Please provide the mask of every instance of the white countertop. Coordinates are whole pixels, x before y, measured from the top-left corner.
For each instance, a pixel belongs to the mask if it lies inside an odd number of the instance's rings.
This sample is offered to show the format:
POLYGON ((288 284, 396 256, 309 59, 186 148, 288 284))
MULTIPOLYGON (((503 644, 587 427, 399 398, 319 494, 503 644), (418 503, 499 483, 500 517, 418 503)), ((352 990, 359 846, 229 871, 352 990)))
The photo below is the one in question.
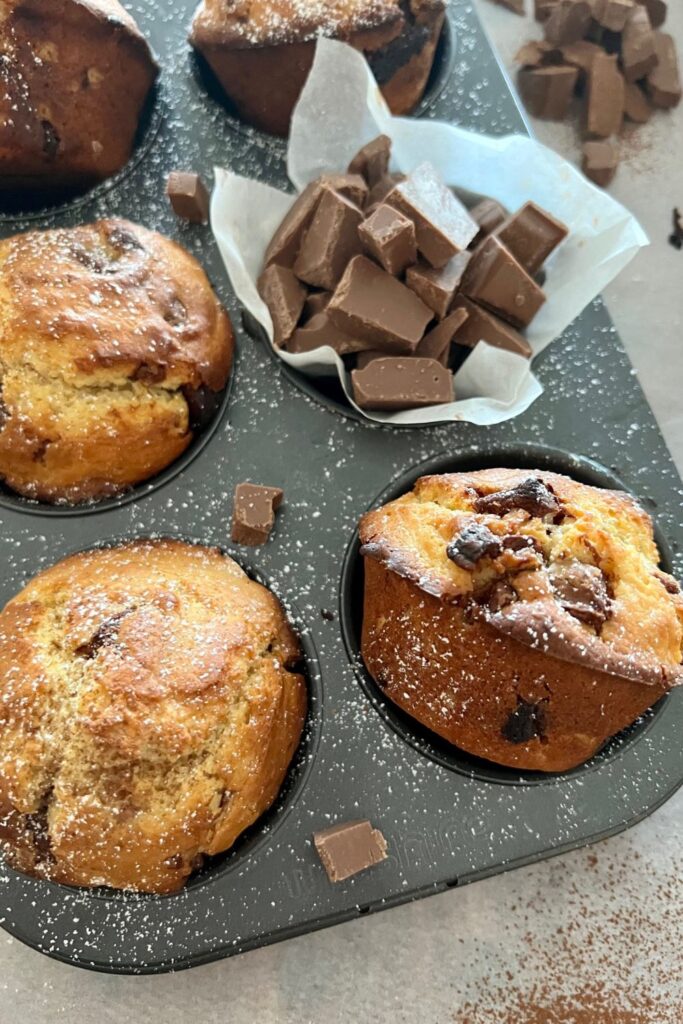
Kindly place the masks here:
MULTIPOLYGON (((628 833, 593 847, 417 903, 182 974, 147 978, 109 977, 66 967, 39 955, 0 932, 0 1024, 158 1024, 215 1024, 297 1024, 356 1021, 380 1024, 464 1024, 466 1002, 478 1005, 470 1024, 679 1024, 683 1017, 683 792, 628 833), (575 1018, 565 1008, 546 1018, 531 1007, 550 1007, 561 984, 570 992, 583 992, 584 1015, 575 1018), (620 992, 636 1001, 653 1000, 640 1017, 617 1013, 620 992)), ((683 256, 667 243, 672 206, 683 206, 683 104, 671 115, 657 115, 649 125, 639 126, 611 190, 640 219, 652 242, 611 286, 605 298, 678 465, 683 470, 683 256)), ((540 32, 533 20, 520 18, 487 0, 475 0, 487 29, 509 68, 519 44, 540 32)), ((537 123, 537 136, 572 159, 579 150, 573 126, 537 123)), ((683 53, 683 2, 670 0, 669 28, 683 53)))

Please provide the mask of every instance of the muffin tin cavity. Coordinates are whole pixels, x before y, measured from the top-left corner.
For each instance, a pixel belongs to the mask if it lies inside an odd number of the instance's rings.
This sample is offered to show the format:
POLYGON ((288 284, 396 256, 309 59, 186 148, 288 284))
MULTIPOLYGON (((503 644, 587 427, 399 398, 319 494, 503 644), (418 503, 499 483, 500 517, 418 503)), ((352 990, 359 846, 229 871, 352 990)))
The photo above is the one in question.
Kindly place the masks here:
MULTIPOLYGON (((488 783, 523 786, 557 784, 600 768, 639 742, 649 730, 669 699, 667 695, 630 727, 608 741, 602 749, 586 763, 564 773, 523 772, 477 758, 455 747, 428 729, 389 700, 364 666, 361 652, 364 576, 358 533, 355 530, 344 559, 341 578, 340 607, 341 627, 346 648, 360 685, 375 709, 401 738, 424 756, 451 770, 488 783)), ((478 454, 456 455, 444 453, 414 467, 393 481, 372 503, 371 508, 382 506, 409 491, 420 477, 433 474, 466 472, 495 467, 537 469, 564 474, 589 485, 617 490, 630 489, 609 470, 589 458, 542 446, 530 444, 497 447, 478 454)), ((661 557, 661 568, 671 573, 671 557, 664 539, 655 525, 655 534, 661 557)))

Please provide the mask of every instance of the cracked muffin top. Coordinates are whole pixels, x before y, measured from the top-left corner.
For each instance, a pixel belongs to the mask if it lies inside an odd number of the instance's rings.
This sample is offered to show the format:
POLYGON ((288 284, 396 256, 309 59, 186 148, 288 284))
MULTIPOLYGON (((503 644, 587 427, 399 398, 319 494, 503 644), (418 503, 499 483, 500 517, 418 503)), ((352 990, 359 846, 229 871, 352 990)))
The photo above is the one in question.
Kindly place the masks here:
POLYGON ((204 413, 212 411, 229 375, 234 351, 231 325, 199 264, 177 244, 156 233, 122 220, 106 220, 80 227, 22 234, 0 242, 0 474, 9 486, 25 495, 49 501, 79 501, 116 492, 156 473, 187 447, 204 413))
POLYGON ((160 893, 179 888, 205 855, 223 852, 274 801, 299 740, 306 712, 306 685, 296 669, 301 650, 276 597, 218 550, 163 540, 138 542, 71 556, 36 577, 0 612, 0 842, 12 866, 27 873, 72 885, 107 885, 160 893))
POLYGON ((586 486, 562 475, 532 470, 491 469, 477 472, 424 477, 417 481, 413 491, 366 515, 361 522, 361 552, 443 601, 464 604, 469 613, 523 644, 556 657, 637 682, 671 686, 683 682, 683 601, 677 581, 661 570, 650 518, 628 494, 586 486))

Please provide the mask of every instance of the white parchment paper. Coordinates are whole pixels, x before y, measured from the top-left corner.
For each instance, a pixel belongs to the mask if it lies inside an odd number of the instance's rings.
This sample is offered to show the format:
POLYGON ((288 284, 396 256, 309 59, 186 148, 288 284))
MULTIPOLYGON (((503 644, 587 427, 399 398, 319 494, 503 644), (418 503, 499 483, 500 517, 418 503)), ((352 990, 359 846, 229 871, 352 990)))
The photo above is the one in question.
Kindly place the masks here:
MULTIPOLYGON (((359 148, 382 132, 393 140, 392 168, 406 173, 425 160, 431 161, 447 184, 472 195, 494 197, 512 212, 531 199, 567 225, 571 234, 545 264, 547 300, 525 333, 536 355, 558 336, 649 241, 639 224, 623 206, 592 184, 572 165, 527 135, 492 138, 437 121, 391 117, 363 55, 343 43, 320 38, 313 67, 294 114, 288 150, 288 175, 298 192, 322 173, 343 171, 359 148)), ((296 197, 218 167, 211 208, 211 225, 234 290, 241 303, 263 327, 272 343, 272 321, 256 287, 267 245, 296 197)), ((543 392, 528 360, 480 342, 455 376, 456 402, 397 413, 362 412, 370 420, 400 424, 423 424, 462 420, 482 425, 497 424, 521 413, 543 392)), ((341 358, 330 348, 299 355, 276 350, 279 358, 304 373, 314 376, 337 373, 351 405, 350 382, 341 358)))

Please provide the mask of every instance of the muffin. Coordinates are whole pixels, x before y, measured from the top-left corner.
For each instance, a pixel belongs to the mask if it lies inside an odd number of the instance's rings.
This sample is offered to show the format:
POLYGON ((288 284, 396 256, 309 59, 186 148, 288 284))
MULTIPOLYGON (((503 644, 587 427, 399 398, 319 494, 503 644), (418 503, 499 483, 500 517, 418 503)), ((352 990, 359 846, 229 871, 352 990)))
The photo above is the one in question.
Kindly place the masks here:
POLYGON ((0 242, 0 478, 20 495, 47 502, 78 502, 113 495, 160 472, 186 449, 203 421, 214 413, 231 371, 234 338, 230 323, 199 264, 178 245, 158 234, 122 220, 107 220, 75 228, 26 233, 0 242))
POLYGON ((319 0, 315 4, 307 0, 202 0, 193 22, 190 41, 209 64, 241 118, 264 131, 283 136, 289 133, 290 119, 313 62, 316 38, 320 35, 341 40, 361 51, 366 57, 385 98, 394 115, 409 113, 422 97, 431 71, 445 13, 445 0, 319 0))
POLYGON ((171 540, 143 541, 74 555, 35 577, 0 613, 0 846, 9 865, 26 874, 73 886, 108 886, 158 894, 178 890, 206 856, 223 853, 275 800, 300 739, 307 709, 307 686, 296 670, 301 649, 276 598, 219 551, 171 540))
POLYGON ((157 75, 157 67, 148 46, 133 19, 116 0, 8 0, 0 5, 0 189, 87 186, 120 170, 130 156, 143 106, 157 75))
POLYGON ((631 724, 673 686, 682 682, 683 600, 676 580, 659 569, 651 519, 628 494, 586 486, 562 475, 536 471, 497 469, 477 472, 423 477, 410 493, 364 516, 360 531, 366 578, 361 652, 367 669, 387 697, 433 732, 472 755, 518 769, 556 772, 568 770, 590 758, 608 739, 631 724))

